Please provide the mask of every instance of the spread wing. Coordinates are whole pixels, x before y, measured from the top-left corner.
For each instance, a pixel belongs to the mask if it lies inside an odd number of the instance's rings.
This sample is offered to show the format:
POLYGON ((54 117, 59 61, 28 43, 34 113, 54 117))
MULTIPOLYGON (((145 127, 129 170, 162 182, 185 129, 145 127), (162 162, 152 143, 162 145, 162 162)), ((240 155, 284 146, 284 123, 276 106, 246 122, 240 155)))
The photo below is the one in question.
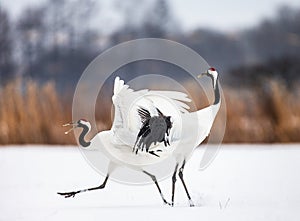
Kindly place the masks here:
MULTIPOLYGON (((113 144, 127 145, 133 147, 135 143, 136 137, 139 129, 138 127, 136 132, 132 129, 132 125, 129 125, 130 123, 135 121, 134 117, 130 111, 132 112, 132 107, 136 105, 136 109, 134 111, 135 115, 138 116, 136 113, 138 113, 142 120, 142 122, 152 115, 160 115, 161 113, 157 108, 165 107, 166 103, 162 100, 168 100, 168 102, 173 104, 181 113, 188 113, 189 106, 184 102, 189 102, 191 101, 185 93, 174 91, 150 91, 146 89, 144 90, 135 91, 125 84, 123 80, 116 76, 114 84, 114 94, 112 98, 115 110, 115 114, 113 123, 111 131, 113 132, 113 144), (136 103, 138 101, 146 105, 149 115, 146 110, 141 109, 140 112, 136 112, 139 108, 136 103), (164 98, 162 99, 156 99, 156 97, 164 98)), ((167 110, 165 114, 169 115, 167 110)))
POLYGON ((124 81, 117 77, 116 76, 114 84, 114 94, 112 98, 115 110, 115 114, 113 123, 112 127, 113 135, 114 140, 112 141, 116 144, 123 144, 131 146, 134 144, 136 135, 130 128, 129 123, 130 109, 135 102, 137 100, 147 93, 149 90, 145 90, 135 91, 130 89, 128 85, 124 84, 124 81))
POLYGON ((188 95, 182 92, 174 91, 150 91, 149 90, 148 95, 155 95, 161 97, 165 97, 171 100, 174 105, 175 103, 175 105, 181 113, 188 113, 188 110, 191 108, 184 102, 191 102, 191 100, 192 99, 188 98, 188 95))

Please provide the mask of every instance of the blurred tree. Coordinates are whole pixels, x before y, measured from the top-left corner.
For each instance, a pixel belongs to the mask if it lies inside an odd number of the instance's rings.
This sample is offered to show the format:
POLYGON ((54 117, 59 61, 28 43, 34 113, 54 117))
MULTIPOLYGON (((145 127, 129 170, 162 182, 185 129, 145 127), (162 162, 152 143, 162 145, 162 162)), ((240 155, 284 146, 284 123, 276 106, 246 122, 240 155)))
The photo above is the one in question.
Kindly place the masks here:
POLYGON ((232 68, 239 65, 244 62, 244 52, 241 46, 240 40, 238 34, 231 34, 231 35, 209 30, 201 29, 197 29, 189 35, 184 39, 183 43, 187 45, 193 49, 206 59, 207 62, 216 68, 221 69, 222 73, 226 72, 232 68))
POLYGON ((43 78, 56 80, 58 86, 64 88, 67 83, 70 87, 74 87, 80 76, 88 64, 98 51, 97 41, 99 36, 98 33, 90 28, 91 19, 96 9, 97 9, 95 1, 91 0, 76 0, 72 1, 60 0, 50 0, 46 3, 47 11, 47 26, 49 29, 50 44, 48 47, 47 53, 40 59, 41 61, 36 67, 37 71, 43 74, 43 78))
MULTIPOLYGON (((25 75, 44 81, 51 79, 56 81, 64 87, 63 83, 74 85, 92 58, 108 47, 126 41, 139 38, 151 37, 172 39, 187 45, 203 56, 212 65, 227 73, 232 69, 239 70, 241 81, 248 77, 249 73, 245 74, 244 69, 250 66, 271 65, 275 63, 282 73, 271 71, 277 76, 282 75, 284 79, 292 77, 300 78, 297 74, 298 67, 296 63, 300 63, 300 10, 287 7, 281 7, 276 17, 266 20, 256 27, 243 31, 232 33, 224 33, 200 28, 190 32, 182 32, 180 26, 172 12, 168 0, 133 0, 129 1, 115 0, 113 6, 116 14, 121 17, 120 27, 111 34, 103 35, 105 29, 110 29, 108 22, 95 25, 92 21, 96 11, 98 16, 102 16, 94 0, 48 0, 39 7, 28 8, 22 12, 16 23, 16 43, 12 44, 9 28, 7 14, 1 11, 1 31, 0 35, 1 43, 1 75, 12 73, 13 61, 12 52, 16 53, 15 44, 21 49, 21 65, 25 75), (286 67, 289 63, 290 68, 286 67)), ((139 75, 148 68, 154 71, 157 64, 146 67, 143 62, 129 67, 126 73, 139 75)), ((181 75, 179 71, 168 69, 175 75, 181 75)), ((263 70, 270 70, 268 67, 263 70)))
POLYGON ((12 38, 10 28, 10 24, 8 15, 6 11, 1 7, 0 8, 0 84, 4 83, 8 80, 13 77, 14 72, 14 63, 12 51, 13 50, 12 45, 12 38))
POLYGON ((62 88, 67 84, 73 87, 80 76, 84 69, 95 55, 98 50, 97 45, 98 36, 97 32, 91 29, 89 25, 91 17, 95 9, 94 1, 90 0, 77 0, 73 1, 59 0, 49 1, 42 5, 28 8, 23 11, 17 22, 18 41, 20 45, 22 58, 21 62, 24 67, 24 75, 38 80, 41 82, 49 80, 55 80, 58 86, 62 88))
POLYGON ((41 7, 36 8, 28 8, 23 11, 19 18, 17 22, 17 38, 20 45, 21 53, 21 63, 23 64, 25 73, 28 76, 33 77, 37 76, 33 69, 34 64, 38 62, 40 57, 42 57, 45 52, 47 45, 45 20, 44 19, 45 9, 41 7))
POLYGON ((144 16, 145 6, 147 2, 146 0, 132 0, 128 1, 120 0, 115 0, 113 5, 116 11, 118 11, 122 18, 123 23, 123 27, 130 27, 131 29, 135 29, 141 25, 141 20, 144 16))
POLYGON ((124 23, 122 27, 112 35, 113 44, 119 43, 128 40, 132 40, 132 39, 149 37, 156 38, 160 38, 167 37, 167 34, 171 33, 175 33, 179 26, 175 18, 172 14, 169 6, 167 0, 143 1, 139 1, 135 0, 131 1, 126 1, 116 0, 115 3, 117 10, 121 11, 123 17, 124 23))
POLYGON ((179 27, 179 26, 172 14, 170 10, 170 8, 167 1, 165 0, 156 0, 150 7, 146 12, 142 22, 142 30, 144 31, 144 35, 147 37, 152 37, 161 38, 166 36, 169 32, 173 33, 176 32, 179 27))
POLYGON ((231 81, 234 85, 239 85, 242 81, 244 86, 248 86, 250 87, 264 85, 267 81, 264 79, 280 79, 280 81, 286 83, 291 89, 299 83, 300 77, 299 73, 300 69, 300 10, 291 8, 286 6, 283 6, 279 8, 276 18, 264 20, 258 27, 245 31, 242 35, 242 42, 247 44, 245 51, 246 54, 251 54, 252 60, 255 62, 248 64, 243 64, 237 65, 230 71, 232 76, 231 81))
POLYGON ((300 28, 299 24, 300 18, 300 10, 291 8, 286 6, 282 6, 279 10, 276 19, 268 19, 261 23, 261 25, 257 28, 248 32, 249 38, 255 50, 258 59, 257 60, 261 62, 286 56, 295 56, 300 57, 300 28))
POLYGON ((76 0, 72 1, 60 0, 50 0, 46 3, 47 11, 47 25, 48 25, 51 38, 50 39, 50 47, 56 50, 63 49, 75 49, 84 45, 89 42, 83 42, 82 38, 90 28, 89 24, 94 13, 97 8, 96 6, 96 2, 92 0, 76 0))
MULTIPOLYGON (((122 14, 124 22, 123 26, 118 30, 110 35, 110 40, 111 38, 110 44, 111 46, 127 41, 140 38, 169 38, 168 34, 172 33, 173 28, 180 25, 175 25, 175 19, 172 14, 169 7, 167 0, 144 1, 146 0, 140 1, 135 0, 131 1, 127 1, 115 0, 115 6, 122 14)), ((159 65, 158 63, 147 66, 145 62, 138 62, 133 65, 128 65, 126 71, 123 70, 123 74, 122 77, 130 79, 134 76, 146 72, 145 69, 152 70, 156 68, 162 72, 164 69, 167 74, 167 69, 170 70, 167 66, 158 68, 162 65, 159 65), (124 76, 124 72, 128 74, 128 76, 124 76)), ((178 76, 180 74, 173 70, 173 74, 178 76)))

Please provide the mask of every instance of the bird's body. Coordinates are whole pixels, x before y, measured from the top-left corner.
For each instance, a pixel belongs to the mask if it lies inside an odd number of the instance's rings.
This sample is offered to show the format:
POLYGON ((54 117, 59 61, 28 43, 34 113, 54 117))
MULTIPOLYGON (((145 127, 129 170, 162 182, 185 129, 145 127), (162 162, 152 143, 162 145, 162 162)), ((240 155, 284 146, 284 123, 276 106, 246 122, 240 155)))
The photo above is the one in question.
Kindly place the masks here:
POLYGON ((110 164, 106 178, 103 184, 98 187, 74 192, 58 193, 67 197, 73 196, 78 193, 90 190, 104 188, 107 180, 112 172, 119 167, 126 167, 142 172, 151 177, 158 189, 164 202, 167 203, 161 191, 154 175, 145 170, 146 165, 155 164, 163 160, 171 155, 174 156, 176 162, 172 179, 172 206, 174 201, 174 194, 177 171, 184 186, 191 205, 193 205, 182 176, 183 169, 193 150, 196 147, 208 136, 214 120, 220 106, 220 97, 218 85, 218 75, 214 76, 215 69, 209 69, 207 75, 212 76, 214 91, 215 89, 215 100, 214 104, 201 110, 194 112, 188 112, 189 106, 184 102, 191 102, 186 94, 174 91, 158 91, 144 90, 134 91, 121 80, 117 77, 114 84, 114 94, 112 98, 115 110, 115 114, 113 124, 110 130, 100 132, 88 142, 84 137, 90 130, 90 124, 84 120, 79 121, 74 125, 84 128, 79 138, 80 145, 88 149, 92 149, 103 152, 110 160, 110 164))
POLYGON ((152 144, 156 145, 158 141, 159 142, 163 142, 165 146, 170 145, 169 140, 169 134, 170 130, 172 127, 171 116, 164 116, 162 112, 157 108, 158 116, 151 116, 150 112, 142 107, 138 109, 138 114, 140 115, 142 123, 141 129, 139 131, 134 147, 133 152, 134 150, 137 155, 139 149, 143 151, 145 147, 147 153, 148 152, 151 145, 152 144), (136 145, 137 147, 135 151, 135 149, 136 145))

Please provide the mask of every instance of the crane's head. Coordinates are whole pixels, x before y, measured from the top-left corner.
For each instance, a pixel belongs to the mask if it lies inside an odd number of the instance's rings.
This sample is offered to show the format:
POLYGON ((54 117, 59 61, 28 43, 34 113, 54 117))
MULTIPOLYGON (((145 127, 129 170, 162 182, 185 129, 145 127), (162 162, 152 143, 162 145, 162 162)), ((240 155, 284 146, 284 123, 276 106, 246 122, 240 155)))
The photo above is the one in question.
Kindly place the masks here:
POLYGON ((217 86, 216 85, 216 84, 218 77, 218 73, 215 68, 211 67, 212 68, 209 68, 206 72, 202 73, 199 75, 198 74, 198 78, 199 78, 205 75, 212 78, 213 83, 213 87, 217 86))
POLYGON ((73 127, 64 133, 67 134, 76 128, 80 127, 85 129, 86 128, 89 132, 91 128, 91 124, 88 121, 84 119, 79 119, 81 120, 76 121, 78 122, 72 123, 73 122, 62 125, 65 127, 66 126, 70 126, 73 127))

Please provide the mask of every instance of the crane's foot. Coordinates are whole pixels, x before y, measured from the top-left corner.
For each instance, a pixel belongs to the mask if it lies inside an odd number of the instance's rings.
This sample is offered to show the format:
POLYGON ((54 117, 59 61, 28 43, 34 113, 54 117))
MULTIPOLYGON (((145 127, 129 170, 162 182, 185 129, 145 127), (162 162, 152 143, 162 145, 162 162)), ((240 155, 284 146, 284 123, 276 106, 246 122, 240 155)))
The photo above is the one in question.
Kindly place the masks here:
POLYGON ((195 205, 191 199, 189 201, 190 207, 194 207, 195 205))
POLYGON ((76 197, 74 196, 82 191, 71 191, 73 192, 68 192, 62 193, 58 192, 57 194, 64 196, 65 198, 74 197, 76 197))
POLYGON ((163 200, 164 204, 167 205, 174 207, 173 206, 173 205, 165 200, 164 198, 163 200))
MULTIPOLYGON (((189 206, 191 207, 195 207, 194 203, 191 201, 189 201, 189 206)), ((170 205, 172 207, 174 207, 174 202, 170 203, 167 204, 170 205)))

